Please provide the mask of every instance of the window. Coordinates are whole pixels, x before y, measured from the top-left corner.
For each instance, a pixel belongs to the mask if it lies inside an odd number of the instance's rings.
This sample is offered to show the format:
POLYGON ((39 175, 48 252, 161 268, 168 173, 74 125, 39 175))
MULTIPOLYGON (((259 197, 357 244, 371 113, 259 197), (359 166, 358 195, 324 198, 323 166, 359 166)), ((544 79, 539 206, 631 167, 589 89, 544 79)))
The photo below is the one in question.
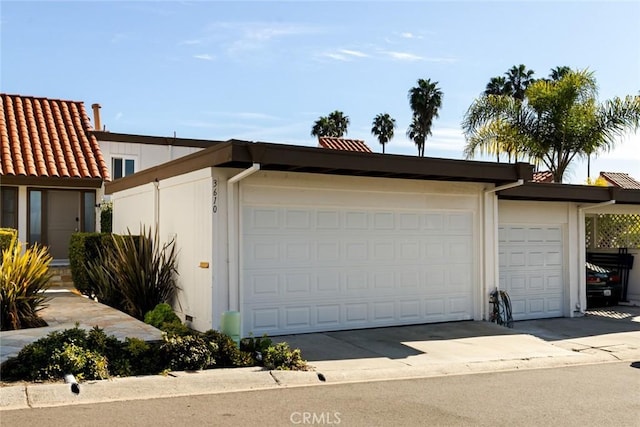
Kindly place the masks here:
POLYGON ((0 202, 1 209, 0 212, 0 227, 18 229, 18 211, 17 207, 18 201, 18 192, 16 187, 2 187, 0 190, 1 195, 0 202))
POLYGON ((112 160, 112 179, 116 179, 131 175, 135 172, 135 159, 129 159, 114 157, 112 160))

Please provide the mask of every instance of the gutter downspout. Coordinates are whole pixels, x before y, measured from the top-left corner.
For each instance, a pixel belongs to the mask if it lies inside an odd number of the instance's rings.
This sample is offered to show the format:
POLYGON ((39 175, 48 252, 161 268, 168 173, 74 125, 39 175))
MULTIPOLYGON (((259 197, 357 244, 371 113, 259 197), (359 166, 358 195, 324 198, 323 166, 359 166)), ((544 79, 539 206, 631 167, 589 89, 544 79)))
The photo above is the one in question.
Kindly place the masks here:
POLYGON ((492 193, 520 186, 524 184, 524 179, 520 179, 512 183, 506 184, 500 186, 485 190, 484 191, 485 194, 492 193))
POLYGON ((235 186, 234 184, 260 170, 260 163, 254 163, 251 167, 229 178, 227 182, 227 237, 228 255, 229 297, 228 295, 229 310, 234 311, 239 311, 240 307, 239 296, 239 266, 238 239, 237 220, 239 212, 235 198, 235 186))
MULTIPOLYGON (((524 179, 518 179, 517 181, 499 186, 490 189, 484 190, 485 199, 485 203, 488 203, 487 198, 490 194, 495 195, 492 197, 493 209, 493 217, 492 226, 490 230, 493 234, 493 238, 491 239, 492 245, 493 261, 493 267, 496 289, 499 290, 499 273, 498 248, 497 244, 498 240, 498 229, 499 225, 498 208, 498 201, 495 193, 508 189, 524 185, 524 179)), ((485 227, 485 242, 488 242, 487 235, 489 231, 487 227, 485 227)))
POLYGON ((586 277, 584 273, 584 268, 586 261, 586 243, 585 234, 586 232, 584 211, 598 208, 615 204, 617 202, 613 199, 608 201, 590 205, 578 207, 578 260, 579 282, 577 300, 574 313, 577 312, 584 314, 586 306, 586 277), (583 301, 581 290, 585 289, 584 301, 583 301))
POLYGON ((154 221, 155 229, 158 230, 159 224, 160 210, 160 202, 159 181, 157 177, 153 182, 154 188, 154 221))
POLYGON ((499 263, 498 232, 499 223, 498 206, 498 199, 495 193, 504 190, 520 186, 524 184, 524 179, 518 179, 517 181, 507 184, 484 190, 483 193, 484 198, 483 202, 484 208, 484 225, 483 230, 484 252, 483 256, 484 262, 484 286, 481 318, 488 319, 488 313, 483 312, 488 308, 488 297, 494 288, 499 291, 499 263), (491 206, 491 218, 487 218, 488 206, 491 206), (488 265, 489 259, 493 265, 488 265), (492 254, 491 258, 486 254, 492 254))

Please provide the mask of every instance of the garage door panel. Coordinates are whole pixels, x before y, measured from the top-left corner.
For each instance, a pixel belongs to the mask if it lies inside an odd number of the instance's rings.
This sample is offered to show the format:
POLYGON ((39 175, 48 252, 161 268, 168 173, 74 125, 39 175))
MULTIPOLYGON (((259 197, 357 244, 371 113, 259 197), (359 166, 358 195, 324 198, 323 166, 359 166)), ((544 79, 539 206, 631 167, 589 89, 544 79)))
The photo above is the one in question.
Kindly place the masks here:
POLYGON ((508 292, 511 301, 514 320, 519 320, 562 316, 563 292, 563 260, 562 227, 551 225, 538 226, 506 225, 501 225, 499 231, 499 251, 500 287, 508 292))
POLYGON ((320 304, 316 306, 317 326, 321 328, 334 327, 340 325, 340 313, 341 307, 337 304, 320 304))
POLYGON ((449 212, 417 213, 380 210, 270 207, 247 207, 243 207, 242 242, 242 288, 243 320, 246 332, 276 334, 424 322, 472 319, 473 303, 473 214, 469 212, 449 212))
POLYGON ((305 230, 309 229, 312 223, 311 213, 307 211, 301 210, 290 209, 285 212, 285 221, 284 226, 288 229, 300 229, 305 230))

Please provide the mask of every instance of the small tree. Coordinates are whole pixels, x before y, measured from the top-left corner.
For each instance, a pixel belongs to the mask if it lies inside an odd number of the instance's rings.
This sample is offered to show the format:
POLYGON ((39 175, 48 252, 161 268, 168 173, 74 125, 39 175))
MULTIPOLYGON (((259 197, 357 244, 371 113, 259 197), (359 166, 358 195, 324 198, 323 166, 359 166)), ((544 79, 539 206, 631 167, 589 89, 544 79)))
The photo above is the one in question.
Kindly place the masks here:
POLYGON ((382 146, 382 152, 385 153, 385 145, 393 138, 394 134, 394 130, 396 126, 395 121, 388 113, 381 114, 383 113, 377 115, 374 119, 372 123, 371 133, 377 137, 379 142, 382 146))
POLYGON ((433 82, 429 79, 419 79, 416 86, 410 89, 408 94, 410 106, 413 112, 412 121, 406 135, 414 141, 418 149, 418 155, 424 157, 425 142, 428 136, 432 134, 431 129, 434 118, 438 118, 443 96, 441 89, 437 86, 439 82, 433 82))
POLYGON ((318 118, 314 124, 311 131, 311 136, 322 137, 336 137, 341 138, 346 134, 350 121, 349 117, 339 110, 335 110, 326 117, 323 116, 318 118))
POLYGON ((176 279, 177 271, 177 262, 174 241, 161 245, 157 229, 152 235, 151 229, 146 230, 143 226, 139 235, 128 234, 123 236, 114 236, 112 247, 106 247, 96 259, 88 262, 87 271, 88 276, 97 287, 96 295, 101 302, 115 307, 138 319, 143 320, 146 313, 152 310, 160 303, 172 304, 177 294, 178 288, 176 279))

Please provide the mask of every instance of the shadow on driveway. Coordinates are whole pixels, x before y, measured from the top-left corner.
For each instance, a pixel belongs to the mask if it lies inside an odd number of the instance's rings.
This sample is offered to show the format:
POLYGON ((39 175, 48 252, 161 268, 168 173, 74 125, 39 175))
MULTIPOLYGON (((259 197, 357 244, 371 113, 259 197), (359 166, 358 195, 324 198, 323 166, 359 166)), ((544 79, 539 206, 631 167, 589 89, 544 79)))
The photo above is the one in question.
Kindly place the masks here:
POLYGON ((584 317, 572 318, 561 318, 519 321, 514 323, 514 330, 520 333, 527 333, 548 341, 555 341, 576 338, 582 338, 615 333, 640 331, 640 307, 630 306, 613 306, 609 307, 595 308, 588 310, 584 317))
POLYGON ((274 341, 285 341, 293 347, 302 349, 303 355, 308 361, 316 361, 373 358, 405 359, 409 357, 425 354, 425 351, 416 349, 414 343, 460 340, 471 338, 518 335, 516 331, 487 322, 465 321, 438 323, 390 327, 303 334, 274 337, 274 341))
POLYGON ((292 335, 273 337, 276 342, 286 341, 293 348, 300 348, 305 359, 311 362, 322 361, 346 361, 382 359, 414 363, 454 360, 471 362, 481 360, 504 360, 512 358, 556 357, 572 350, 554 346, 552 342, 581 337, 588 337, 625 332, 640 331, 640 307, 615 306, 600 310, 589 311, 586 316, 578 318, 558 318, 515 322, 513 329, 482 321, 467 321, 427 324, 292 335))

